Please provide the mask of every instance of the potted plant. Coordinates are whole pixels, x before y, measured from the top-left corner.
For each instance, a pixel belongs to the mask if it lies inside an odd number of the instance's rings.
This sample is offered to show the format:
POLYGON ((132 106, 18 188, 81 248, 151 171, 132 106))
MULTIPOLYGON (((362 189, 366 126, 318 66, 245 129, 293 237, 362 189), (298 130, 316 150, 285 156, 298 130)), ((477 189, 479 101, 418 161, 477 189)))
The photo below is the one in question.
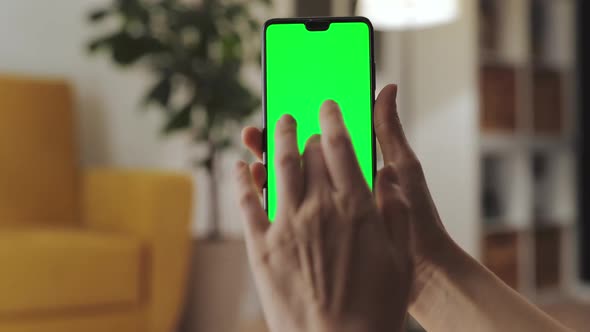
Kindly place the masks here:
MULTIPOLYGON (((145 94, 144 104, 156 104, 164 114, 166 121, 161 128, 164 134, 182 131, 189 133, 194 144, 202 146, 206 152, 194 158, 195 166, 204 169, 210 178, 209 194, 211 198, 211 210, 207 238, 216 240, 221 237, 217 188, 216 165, 220 152, 231 146, 233 131, 226 128, 238 124, 260 108, 260 99, 242 82, 242 70, 247 64, 260 63, 260 23, 249 10, 255 1, 231 0, 114 0, 109 6, 96 10, 88 16, 93 24, 116 27, 111 32, 93 39, 88 46, 91 52, 103 52, 109 54, 113 62, 121 67, 142 66, 153 74, 154 83, 145 94)), ((268 5, 271 0, 257 0, 261 5, 268 5)))
POLYGON ((111 32, 94 38, 88 45, 89 51, 107 53, 114 63, 123 67, 141 66, 152 73, 153 84, 145 94, 144 104, 155 104, 166 117, 161 131, 165 134, 182 131, 189 135, 193 144, 201 146, 205 153, 194 157, 194 165, 208 172, 209 180, 210 213, 208 220, 208 232, 202 240, 196 242, 193 256, 191 281, 189 283, 188 304, 182 330, 229 331, 237 314, 241 290, 239 286, 246 279, 242 241, 222 241, 219 216, 217 175, 219 154, 231 145, 232 137, 241 121, 259 109, 261 100, 242 81, 242 70, 245 66, 260 62, 260 24, 251 11, 252 6, 258 5, 263 10, 271 0, 246 1, 242 0, 114 0, 108 5, 89 14, 89 21, 104 28, 113 27, 111 32), (220 314, 221 320, 214 319, 220 314))

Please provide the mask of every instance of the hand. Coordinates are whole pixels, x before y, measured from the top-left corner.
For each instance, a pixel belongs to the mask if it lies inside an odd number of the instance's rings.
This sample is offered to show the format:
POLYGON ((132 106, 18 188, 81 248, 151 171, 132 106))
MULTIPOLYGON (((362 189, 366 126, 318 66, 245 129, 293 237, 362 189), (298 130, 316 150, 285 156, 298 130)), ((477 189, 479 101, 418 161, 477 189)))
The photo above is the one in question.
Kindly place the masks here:
MULTIPOLYGON (((410 312, 427 330, 446 331, 507 331, 511 330, 526 331, 566 331, 567 329, 528 302, 461 249, 450 237, 445 230, 429 192, 420 163, 406 140, 398 117, 395 101, 398 88, 394 85, 389 85, 382 90, 375 104, 375 131, 383 152, 387 173, 396 175, 397 182, 409 204, 409 212, 412 219, 410 230, 414 245, 411 251, 415 277, 411 297, 410 312)), ((246 146, 260 158, 262 137, 260 130, 249 127, 243 131, 243 140, 246 146)), ((253 181, 260 190, 266 177, 264 166, 258 162, 251 165, 253 181)), ((390 234, 396 234, 399 220, 396 214, 381 213, 381 217, 390 228, 390 234)), ((378 189, 382 180, 378 177, 376 192, 377 201, 383 201, 383 190, 378 189)), ((394 244, 400 238, 390 237, 394 244)), ((399 282, 394 279, 392 283, 399 282)))
POLYGON ((260 178, 256 174, 264 170, 257 164, 250 168, 243 162, 238 164, 236 172, 239 189, 239 199, 245 225, 245 235, 249 258, 265 314, 271 331, 291 332, 308 331, 401 331, 407 309, 413 269, 410 252, 409 217, 406 202, 397 183, 399 178, 392 168, 386 168, 378 174, 376 182, 377 202, 373 197, 362 175, 338 106, 332 102, 325 102, 320 113, 321 137, 315 136, 309 140, 302 158, 297 148, 296 123, 291 116, 283 116, 277 125, 275 139, 277 149, 275 162, 279 203, 275 222, 270 224, 257 192, 260 186, 260 178), (383 221, 388 220, 388 228, 383 221))
POLYGON ((398 89, 396 85, 388 85, 380 93, 375 103, 374 120, 375 131, 383 154, 384 164, 396 169, 400 177, 400 185, 410 204, 411 215, 413 216, 412 233, 415 243, 414 257, 416 278, 412 297, 415 301, 420 295, 423 288, 431 278, 431 274, 438 270, 442 260, 441 255, 446 255, 455 244, 446 231, 430 193, 421 164, 409 144, 404 133, 397 110, 396 98, 398 89))
MULTIPOLYGON (((374 120, 375 131, 382 150, 386 167, 394 168, 399 178, 399 184, 409 203, 410 211, 413 220, 411 230, 414 246, 413 254, 416 278, 412 292, 412 300, 418 299, 423 288, 428 282, 439 264, 439 255, 448 251, 447 247, 454 243, 445 230, 430 194, 420 162, 409 145, 407 141, 398 116, 396 103, 397 91, 397 85, 388 85, 380 93, 375 103, 374 120)), ((243 142, 254 155, 261 159, 262 155, 262 133, 259 129, 252 127, 243 129, 242 136, 243 142)), ((257 188, 261 191, 266 179, 266 171, 263 164, 255 161, 250 167, 257 188)), ((388 225, 395 225, 396 220, 385 220, 388 225)))

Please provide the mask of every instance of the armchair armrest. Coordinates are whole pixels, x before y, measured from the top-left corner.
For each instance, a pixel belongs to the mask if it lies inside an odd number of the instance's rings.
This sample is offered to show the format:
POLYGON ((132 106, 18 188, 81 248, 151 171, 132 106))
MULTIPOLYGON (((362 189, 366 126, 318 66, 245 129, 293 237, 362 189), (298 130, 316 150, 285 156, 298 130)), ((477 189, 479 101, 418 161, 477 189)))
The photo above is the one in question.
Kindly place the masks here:
POLYGON ((151 171, 112 170, 100 169, 85 172, 83 186, 83 220, 86 227, 96 230, 125 233, 136 235, 142 242, 145 255, 142 297, 147 304, 146 311, 146 318, 152 331, 172 331, 179 317, 188 273, 192 195, 192 182, 188 176, 176 174, 151 171))

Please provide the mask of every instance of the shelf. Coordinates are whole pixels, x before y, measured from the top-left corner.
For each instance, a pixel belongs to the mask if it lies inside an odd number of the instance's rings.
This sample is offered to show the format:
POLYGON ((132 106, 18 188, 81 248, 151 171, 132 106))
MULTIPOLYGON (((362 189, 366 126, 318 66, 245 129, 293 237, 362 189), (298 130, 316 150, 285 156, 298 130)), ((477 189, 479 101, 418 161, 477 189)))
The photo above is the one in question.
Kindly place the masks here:
POLYGON ((562 135, 539 135, 537 134, 531 138, 530 137, 529 144, 530 148, 537 151, 541 150, 544 151, 549 152, 557 150, 569 149, 572 145, 571 141, 567 138, 562 135))
POLYGON ((480 66, 480 97, 481 113, 480 124, 483 131, 490 131, 513 132, 517 129, 518 116, 517 115, 519 102, 518 101, 518 71, 511 67, 501 66, 480 66))
POLYGON ((571 0, 479 0, 480 141, 482 258, 484 264, 509 285, 522 293, 533 296, 559 290, 568 281, 566 256, 573 251, 571 240, 577 214, 576 148, 578 137, 574 97, 576 68, 573 55, 575 50, 575 2, 571 0))
POLYGON ((480 144, 481 148, 484 153, 488 153, 511 152, 517 150, 524 147, 524 139, 520 136, 513 133, 496 131, 497 132, 484 132, 481 137, 480 144))
POLYGON ((537 230, 553 229, 556 228, 565 229, 570 227, 573 226, 574 222, 573 220, 550 220, 542 219, 540 222, 538 218, 532 225, 532 229, 537 230))
POLYGON ((528 61, 516 61, 502 55, 495 51, 485 50, 480 50, 479 57, 479 63, 484 66, 493 66, 513 68, 513 69, 526 68, 530 67, 533 64, 528 61))
POLYGON ((562 135, 544 135, 536 134, 531 136, 498 131, 486 131, 481 134, 480 141, 480 146, 483 153, 497 153, 521 151, 526 152, 541 151, 549 153, 555 152, 557 153, 564 150, 570 150, 573 146, 573 139, 562 135))
POLYGON ((507 222, 502 218, 484 218, 482 231, 484 235, 488 235, 502 233, 529 233, 541 230, 558 228, 562 230, 568 229, 574 226, 574 222, 570 221, 532 222, 524 224, 519 224, 507 222))
POLYGON ((516 225, 509 223, 505 222, 502 218, 492 218, 490 222, 489 218, 484 220, 484 224, 483 231, 484 235, 487 235, 503 233, 518 233, 523 232, 528 230, 530 228, 523 225, 516 225))

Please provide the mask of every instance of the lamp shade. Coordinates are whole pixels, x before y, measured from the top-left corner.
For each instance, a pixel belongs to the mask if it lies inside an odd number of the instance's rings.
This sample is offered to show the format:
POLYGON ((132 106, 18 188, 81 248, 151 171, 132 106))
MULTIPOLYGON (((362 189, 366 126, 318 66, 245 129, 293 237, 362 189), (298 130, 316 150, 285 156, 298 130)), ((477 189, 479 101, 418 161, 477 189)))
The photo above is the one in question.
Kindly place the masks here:
POLYGON ((358 0, 358 14, 366 17, 370 19, 375 29, 380 30, 396 30, 422 28, 448 23, 456 19, 459 14, 459 7, 458 0, 358 0))

